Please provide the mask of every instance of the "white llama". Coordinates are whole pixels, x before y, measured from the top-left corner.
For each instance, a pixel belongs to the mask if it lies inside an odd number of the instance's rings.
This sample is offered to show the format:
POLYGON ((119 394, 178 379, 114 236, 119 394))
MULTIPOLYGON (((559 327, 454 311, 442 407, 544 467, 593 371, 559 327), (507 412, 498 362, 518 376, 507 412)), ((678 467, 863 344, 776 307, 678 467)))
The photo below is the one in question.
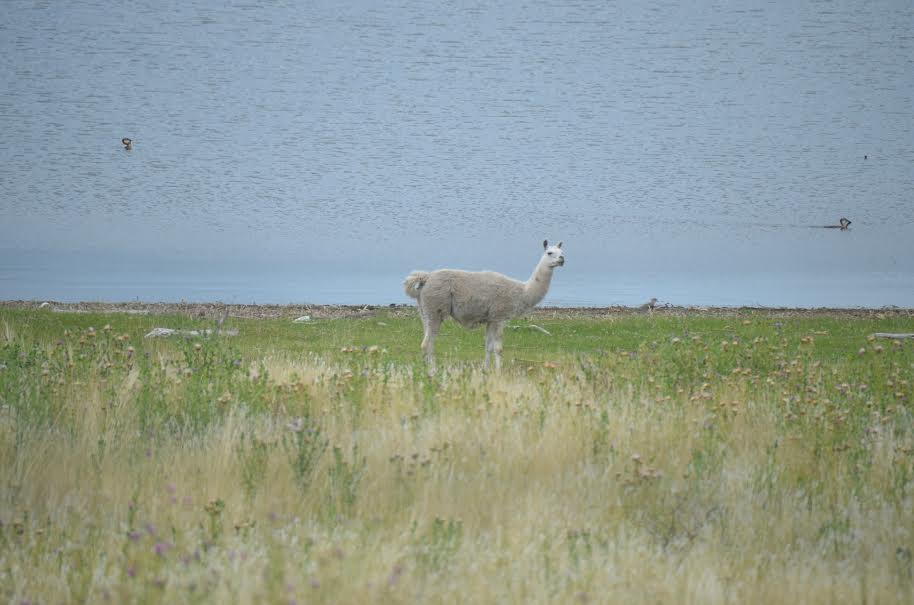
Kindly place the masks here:
POLYGON ((416 271, 407 276, 404 285, 406 294, 418 300, 418 307, 424 329, 424 336, 421 346, 430 368, 434 369, 434 342, 441 324, 449 315, 466 328, 470 328, 483 323, 487 324, 484 366, 488 366, 490 355, 494 356, 496 370, 500 367, 503 328, 508 320, 529 311, 544 298, 550 285, 554 268, 565 264, 561 241, 555 246, 549 246, 548 241, 543 241, 544 252, 530 278, 524 283, 494 272, 472 272, 449 269, 442 269, 429 272, 416 271))

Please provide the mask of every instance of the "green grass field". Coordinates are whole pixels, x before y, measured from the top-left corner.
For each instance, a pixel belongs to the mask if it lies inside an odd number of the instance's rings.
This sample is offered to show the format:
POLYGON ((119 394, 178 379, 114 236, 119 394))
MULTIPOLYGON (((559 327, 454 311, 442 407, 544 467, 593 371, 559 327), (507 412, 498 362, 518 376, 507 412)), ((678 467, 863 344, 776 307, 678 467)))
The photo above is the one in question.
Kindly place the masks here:
POLYGON ((483 332, 446 323, 437 342, 438 373, 428 377, 418 352, 422 326, 414 312, 382 312, 365 318, 319 319, 296 325, 287 320, 227 319, 238 337, 143 339, 151 327, 209 328, 213 322, 179 315, 72 314, 0 308, 0 599, 12 603, 899 603, 914 603, 914 342, 873 339, 873 332, 914 332, 914 317, 908 312, 792 316, 753 311, 726 314, 539 316, 508 324, 502 372, 482 372, 483 332))

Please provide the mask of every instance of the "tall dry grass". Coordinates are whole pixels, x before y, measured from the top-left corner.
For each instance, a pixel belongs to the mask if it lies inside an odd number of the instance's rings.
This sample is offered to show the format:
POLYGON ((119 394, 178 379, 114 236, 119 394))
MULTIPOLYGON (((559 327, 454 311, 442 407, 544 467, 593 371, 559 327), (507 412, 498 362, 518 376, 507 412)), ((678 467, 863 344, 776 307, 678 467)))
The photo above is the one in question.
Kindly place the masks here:
POLYGON ((723 372, 693 360, 716 350, 700 340, 673 342, 674 351, 573 356, 487 375, 474 365, 453 365, 429 379, 419 366, 365 353, 349 361, 314 355, 296 359, 279 351, 243 361, 221 343, 133 346, 111 331, 74 331, 55 343, 29 343, 7 325, 0 441, 0 594, 7 602, 332 603, 548 603, 603 602, 779 603, 914 602, 912 555, 914 516, 909 352, 902 347, 831 362, 757 343, 750 357, 771 371, 762 372, 739 357, 723 372))

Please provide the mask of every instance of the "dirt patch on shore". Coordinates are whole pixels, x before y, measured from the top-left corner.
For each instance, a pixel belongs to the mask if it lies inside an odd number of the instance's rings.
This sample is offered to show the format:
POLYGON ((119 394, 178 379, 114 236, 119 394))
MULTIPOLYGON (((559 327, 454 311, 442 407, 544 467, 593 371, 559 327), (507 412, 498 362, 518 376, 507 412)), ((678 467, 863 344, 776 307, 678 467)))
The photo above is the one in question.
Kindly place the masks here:
MULTIPOLYGON (((0 309, 31 309, 70 313, 122 313, 144 315, 177 314, 196 318, 216 320, 225 316, 250 319, 293 319, 307 315, 314 319, 371 317, 379 313, 397 316, 415 316, 415 305, 275 305, 263 304, 251 305, 215 303, 153 303, 133 302, 115 303, 93 302, 66 303, 50 301, 0 301, 0 309)), ((891 307, 876 309, 861 309, 816 308, 810 309, 762 307, 670 307, 657 307, 651 314, 659 316, 739 316, 756 315, 789 318, 832 316, 854 318, 914 317, 914 309, 891 307)), ((648 315, 648 311, 635 307, 613 306, 609 307, 544 307, 535 309, 528 315, 543 318, 599 318, 635 315, 648 315)))

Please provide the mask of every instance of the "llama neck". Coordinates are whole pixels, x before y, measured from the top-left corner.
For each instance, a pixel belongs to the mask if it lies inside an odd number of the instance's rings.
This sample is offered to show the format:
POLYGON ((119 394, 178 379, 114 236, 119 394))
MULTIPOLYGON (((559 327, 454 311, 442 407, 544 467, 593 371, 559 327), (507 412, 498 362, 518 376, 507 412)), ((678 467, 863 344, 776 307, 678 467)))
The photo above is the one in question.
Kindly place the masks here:
POLYGON ((553 273, 553 268, 548 266, 545 261, 541 261, 537 266, 530 278, 524 285, 524 289, 523 302, 526 308, 532 308, 544 298, 549 288, 553 273))

